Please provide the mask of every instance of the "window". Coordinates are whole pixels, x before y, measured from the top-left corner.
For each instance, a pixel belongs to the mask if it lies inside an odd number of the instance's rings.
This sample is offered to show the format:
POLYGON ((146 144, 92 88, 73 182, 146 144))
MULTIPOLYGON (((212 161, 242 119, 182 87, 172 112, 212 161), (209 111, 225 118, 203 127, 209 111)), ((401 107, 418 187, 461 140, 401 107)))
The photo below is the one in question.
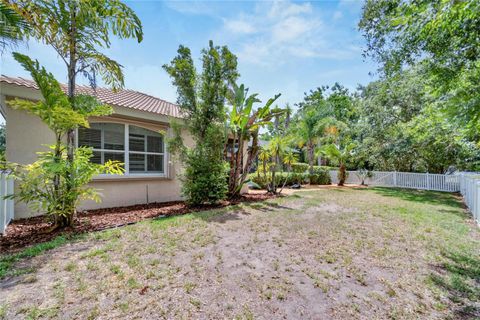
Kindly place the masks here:
POLYGON ((165 174, 165 151, 163 136, 159 133, 154 131, 131 125, 118 124, 112 123, 93 123, 90 128, 80 128, 78 131, 78 145, 92 147, 94 155, 91 162, 102 164, 109 160, 117 160, 125 163, 125 174, 165 174))

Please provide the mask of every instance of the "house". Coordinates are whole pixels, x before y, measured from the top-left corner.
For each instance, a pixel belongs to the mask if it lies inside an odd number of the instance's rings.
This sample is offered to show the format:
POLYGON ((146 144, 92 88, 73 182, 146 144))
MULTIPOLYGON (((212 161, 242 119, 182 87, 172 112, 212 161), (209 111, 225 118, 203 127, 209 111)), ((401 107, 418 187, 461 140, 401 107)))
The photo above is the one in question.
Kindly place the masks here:
MULTIPOLYGON (((91 128, 80 128, 76 135, 77 146, 91 146, 95 154, 91 161, 102 163, 109 159, 125 162, 125 175, 101 175, 94 178, 92 186, 99 189, 103 199, 101 203, 90 201, 82 202, 79 208, 81 210, 181 200, 181 186, 178 173, 182 168, 168 153, 166 146, 166 139, 171 133, 171 120, 183 121, 178 105, 143 93, 131 90, 121 90, 116 92, 103 88, 92 89, 86 86, 77 86, 77 92, 96 96, 98 100, 113 107, 113 114, 106 117, 94 117, 90 118, 91 128)), ((37 159, 37 152, 54 143, 54 135, 39 118, 24 111, 11 109, 7 104, 8 100, 16 98, 38 100, 43 99, 36 85, 32 80, 10 77, 1 75, 0 80, 0 110, 6 121, 6 160, 22 164, 29 164, 37 159)), ((14 218, 22 218, 40 214, 31 210, 23 203, 15 203, 14 218)), ((191 146, 193 142, 186 132, 183 137, 186 144, 191 146)))

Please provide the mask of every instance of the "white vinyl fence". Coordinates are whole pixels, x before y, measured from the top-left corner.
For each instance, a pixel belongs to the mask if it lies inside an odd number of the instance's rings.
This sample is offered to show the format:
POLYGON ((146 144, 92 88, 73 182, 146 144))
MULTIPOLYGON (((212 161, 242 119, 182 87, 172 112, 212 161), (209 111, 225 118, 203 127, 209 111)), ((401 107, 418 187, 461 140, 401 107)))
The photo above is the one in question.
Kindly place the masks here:
MULTIPOLYGON (((372 171, 371 176, 365 179, 366 184, 374 186, 379 186, 407 188, 430 190, 452 192, 456 192, 460 191, 460 174, 454 174, 448 175, 440 174, 418 173, 396 172, 392 172, 372 171)), ((361 180, 356 171, 348 171, 348 177, 345 183, 360 184, 361 180)), ((333 183, 338 183, 338 171, 330 171, 330 175, 333 183)))
POLYGON ((5 196, 13 194, 14 184, 13 178, 9 177, 8 173, 2 172, 0 175, 0 234, 3 234, 10 221, 14 218, 14 203, 13 199, 4 199, 5 196))
MULTIPOLYGON (((365 184, 372 186, 380 186, 419 189, 428 190, 450 192, 460 192, 462 195, 466 204, 473 216, 476 222, 480 225, 480 173, 468 173, 464 172, 452 174, 406 173, 408 172, 392 172, 372 171, 371 176, 365 179, 365 184)), ((347 184, 360 184, 361 180, 357 171, 348 171, 348 177, 346 181, 347 184)), ((331 170, 330 175, 333 184, 338 183, 338 171, 331 170)))
POLYGON ((460 192, 462 195, 467 206, 475 219, 476 223, 480 225, 480 174, 470 173, 459 173, 460 187, 460 192))

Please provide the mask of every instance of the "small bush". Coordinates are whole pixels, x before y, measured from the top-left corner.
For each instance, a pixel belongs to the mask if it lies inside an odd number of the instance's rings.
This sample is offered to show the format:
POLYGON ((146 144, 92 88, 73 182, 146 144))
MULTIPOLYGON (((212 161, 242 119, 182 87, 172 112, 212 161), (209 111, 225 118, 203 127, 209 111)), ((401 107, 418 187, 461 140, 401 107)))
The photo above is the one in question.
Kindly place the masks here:
POLYGON ((293 173, 304 173, 309 170, 309 165, 306 163, 294 163, 291 165, 293 173))
POLYGON ((185 162, 186 168, 185 172, 181 180, 183 181, 182 193, 189 205, 199 205, 207 203, 210 204, 216 203, 221 200, 225 199, 228 189, 227 183, 228 171, 228 166, 227 162, 215 160, 209 152, 209 148, 198 147, 188 152, 185 162))
POLYGON ((331 179, 329 174, 328 171, 327 172, 319 173, 311 175, 309 177, 310 184, 315 185, 327 185, 331 184, 331 179))

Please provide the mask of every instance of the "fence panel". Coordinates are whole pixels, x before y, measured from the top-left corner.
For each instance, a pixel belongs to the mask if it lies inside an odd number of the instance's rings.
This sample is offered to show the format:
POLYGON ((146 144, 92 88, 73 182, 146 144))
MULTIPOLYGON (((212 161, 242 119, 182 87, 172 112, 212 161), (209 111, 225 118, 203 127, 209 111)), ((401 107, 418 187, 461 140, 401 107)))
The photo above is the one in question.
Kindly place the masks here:
POLYGON ((14 216, 14 203, 12 199, 4 199, 5 196, 13 194, 14 187, 14 183, 12 178, 5 172, 0 173, 0 234, 3 234, 5 232, 6 228, 14 216))
POLYGON ((465 203, 469 209, 476 223, 480 225, 480 175, 476 174, 468 173, 462 173, 458 176, 459 180, 459 189, 464 199, 465 203))

